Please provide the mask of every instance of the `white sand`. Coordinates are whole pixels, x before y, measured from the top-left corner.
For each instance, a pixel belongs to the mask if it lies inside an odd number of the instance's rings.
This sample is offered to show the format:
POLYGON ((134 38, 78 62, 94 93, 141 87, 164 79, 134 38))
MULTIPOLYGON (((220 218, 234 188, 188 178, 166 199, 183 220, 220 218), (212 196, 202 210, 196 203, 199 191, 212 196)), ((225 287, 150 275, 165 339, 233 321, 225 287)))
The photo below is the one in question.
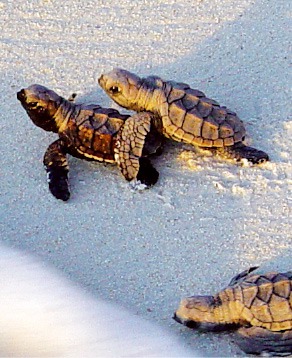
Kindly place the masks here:
POLYGON ((170 0, 57 1, 53 0, 1 1, 0 5, 1 41, 0 59, 1 81, 0 86, 1 122, 0 234, 1 240, 15 247, 27 249, 61 270, 73 281, 80 283, 95 295, 120 304, 141 316, 157 322, 179 337, 182 343, 202 351, 207 355, 242 356, 242 352, 232 343, 232 335, 199 334, 177 324, 170 318, 181 297, 192 294, 211 294, 225 286, 232 276, 252 265, 261 265, 262 270, 291 270, 292 244, 291 192, 292 180, 291 147, 292 130, 291 109, 291 73, 289 69, 289 0, 170 0), (240 167, 219 158, 205 156, 184 145, 169 143, 164 154, 153 161, 160 174, 160 180, 152 189, 141 192, 131 190, 115 166, 70 159, 72 196, 68 203, 57 201, 48 191, 42 158, 47 146, 57 137, 33 126, 16 99, 16 90, 33 83, 44 84, 66 97, 76 90, 80 100, 99 103, 105 106, 113 105, 97 85, 97 76, 115 66, 122 67, 142 75, 156 74, 168 79, 187 82, 236 112, 246 124, 249 144, 270 154, 271 162, 259 167, 240 167))
POLYGON ((1 244, 0 257, 0 303, 0 357, 7 357, 90 357, 94 358, 101 357, 193 357, 194 353, 189 351, 181 345, 176 337, 168 332, 166 328, 162 329, 157 326, 118 306, 92 297, 80 288, 75 286, 50 267, 23 252, 13 249, 9 249, 1 244))

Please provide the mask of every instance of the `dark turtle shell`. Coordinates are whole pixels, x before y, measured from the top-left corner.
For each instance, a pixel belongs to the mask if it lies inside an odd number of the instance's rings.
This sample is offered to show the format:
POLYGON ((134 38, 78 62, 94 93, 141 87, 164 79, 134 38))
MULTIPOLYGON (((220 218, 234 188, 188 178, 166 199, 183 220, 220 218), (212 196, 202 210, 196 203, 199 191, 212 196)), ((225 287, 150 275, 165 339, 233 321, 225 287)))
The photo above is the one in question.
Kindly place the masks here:
MULTIPOLYGON (((99 106, 90 105, 88 106, 82 105, 82 106, 75 108, 75 115, 71 115, 66 125, 60 124, 59 131, 60 138, 63 138, 70 148, 71 153, 75 151, 88 159, 110 162, 114 162, 114 151, 116 135, 126 120, 130 116, 120 114, 118 111, 110 108, 103 108, 99 106)), ((58 115, 55 120, 58 121, 58 115)))

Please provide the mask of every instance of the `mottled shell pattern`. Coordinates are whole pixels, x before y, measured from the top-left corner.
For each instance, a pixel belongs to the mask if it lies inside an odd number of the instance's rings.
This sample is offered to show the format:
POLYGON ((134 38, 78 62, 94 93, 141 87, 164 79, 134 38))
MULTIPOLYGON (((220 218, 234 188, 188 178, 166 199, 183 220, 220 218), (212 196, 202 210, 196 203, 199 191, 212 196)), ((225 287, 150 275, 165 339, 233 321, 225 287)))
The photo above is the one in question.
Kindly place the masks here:
POLYGON ((245 134, 245 129, 242 122, 235 113, 224 107, 222 107, 214 100, 207 98, 203 92, 191 88, 187 85, 182 83, 166 82, 165 86, 166 104, 162 105, 161 110, 163 122, 168 124, 166 124, 168 135, 179 141, 183 141, 195 145, 206 147, 218 147, 231 146, 238 142, 243 142, 245 134))
POLYGON ((114 162, 114 158, 115 136, 123 125, 128 116, 120 114, 118 111, 110 108, 103 108, 97 105, 89 106, 82 105, 76 116, 71 116, 71 117, 63 131, 59 127, 59 134, 61 134, 63 138, 67 138, 69 143, 81 154, 90 159, 109 162, 114 162))
POLYGON ((248 324, 252 326, 263 327, 271 331, 283 331, 292 329, 292 271, 284 273, 279 273, 273 272, 262 275, 258 274, 249 275, 239 280, 233 279, 227 288, 221 291, 213 297, 211 296, 195 296, 184 299, 176 313, 178 317, 182 317, 183 321, 206 322, 221 324, 235 324, 244 325, 248 324))
POLYGON ((122 115, 117 110, 110 108, 103 108, 98 105, 76 104, 66 100, 51 90, 38 84, 34 84, 19 92, 18 97, 34 124, 48 131, 52 131, 58 133, 69 153, 78 156, 83 156, 89 159, 110 162, 114 162, 114 154, 115 136, 124 124, 129 115, 122 115))
POLYGON ((248 322, 252 325, 264 327, 272 331, 280 331, 292 329, 292 271, 285 273, 277 273, 273 272, 262 275, 258 275, 254 274, 249 276, 242 281, 228 287, 217 295, 222 300, 222 305, 226 302, 235 302, 235 308, 238 312, 240 320, 248 322))
POLYGON ((243 123, 236 114, 225 107, 220 106, 216 101, 206 97, 204 93, 198 90, 192 89, 188 84, 171 81, 165 81, 156 76, 150 76, 145 78, 141 78, 132 73, 122 69, 117 68, 99 78, 99 84, 114 101, 123 107, 137 111, 149 111, 157 115, 161 122, 161 130, 166 137, 203 147, 223 147, 232 146, 236 143, 243 141, 246 133, 243 123))

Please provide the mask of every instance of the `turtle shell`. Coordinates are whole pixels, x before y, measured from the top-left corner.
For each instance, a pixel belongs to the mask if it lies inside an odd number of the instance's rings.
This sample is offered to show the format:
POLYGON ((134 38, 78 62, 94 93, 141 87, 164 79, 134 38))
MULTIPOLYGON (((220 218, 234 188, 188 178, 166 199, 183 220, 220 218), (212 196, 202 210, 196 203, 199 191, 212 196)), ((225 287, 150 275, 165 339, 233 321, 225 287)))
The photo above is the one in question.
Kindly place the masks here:
POLYGON ((266 328, 272 331, 283 331, 292 329, 292 271, 285 273, 275 273, 273 272, 262 275, 253 274, 238 282, 236 282, 222 291, 215 297, 215 301, 220 300, 224 306, 224 302, 233 305, 232 310, 229 306, 230 313, 234 309, 239 315, 241 323, 247 322, 253 326, 258 326, 266 328))
POLYGON ((97 105, 77 105, 75 112, 64 127, 60 126, 59 131, 60 138, 64 139, 70 149, 71 154, 83 157, 89 159, 101 161, 114 162, 114 147, 117 133, 129 116, 120 114, 117 110, 109 108, 102 108, 97 105))
POLYGON ((169 80, 165 85, 166 102, 162 105, 161 114, 165 134, 173 139, 204 147, 222 147, 231 146, 244 140, 245 134, 245 129, 243 123, 236 114, 225 107, 221 106, 214 100, 206 97, 203 92, 190 88, 186 83, 177 83, 169 80))

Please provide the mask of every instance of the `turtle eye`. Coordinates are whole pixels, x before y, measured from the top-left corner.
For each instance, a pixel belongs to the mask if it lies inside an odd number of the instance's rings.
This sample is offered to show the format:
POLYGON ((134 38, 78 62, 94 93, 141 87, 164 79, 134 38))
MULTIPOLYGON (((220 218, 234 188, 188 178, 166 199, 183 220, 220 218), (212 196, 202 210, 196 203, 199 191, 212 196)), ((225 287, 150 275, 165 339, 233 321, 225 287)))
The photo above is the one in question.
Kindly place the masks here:
POLYGON ((37 106, 36 108, 39 112, 43 112, 44 110, 45 109, 41 106, 37 106))
POLYGON ((113 86, 109 88, 109 90, 112 94, 116 94, 120 92, 120 88, 117 86, 113 86))
POLYGON ((39 102, 30 102, 29 105, 29 107, 33 108, 37 107, 38 103, 39 102))

